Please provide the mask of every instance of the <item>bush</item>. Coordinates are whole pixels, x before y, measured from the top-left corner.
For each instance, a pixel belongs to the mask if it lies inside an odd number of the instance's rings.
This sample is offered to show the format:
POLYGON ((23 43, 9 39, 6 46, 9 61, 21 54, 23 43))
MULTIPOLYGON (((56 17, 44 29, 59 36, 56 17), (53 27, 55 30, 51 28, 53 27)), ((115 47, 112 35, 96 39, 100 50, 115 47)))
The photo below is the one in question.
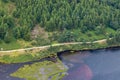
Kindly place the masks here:
POLYGON ((0 38, 0 44, 3 42, 0 38))
POLYGON ((64 31, 64 32, 60 34, 58 38, 58 42, 72 42, 77 41, 77 36, 70 31, 64 31))
POLYGON ((7 16, 9 17, 5 17, 3 21, 3 22, 7 24, 9 28, 10 28, 14 27, 15 23, 14 25, 15 22, 13 17, 11 16, 7 16))
POLYGON ((3 17, 5 15, 5 11, 0 9, 0 17, 3 17))
POLYGON ((6 3, 10 1, 8 0, 1 0, 6 3))
POLYGON ((23 39, 27 41, 30 41, 31 40, 30 35, 30 33, 27 33, 27 34, 23 36, 23 39))
POLYGON ((39 37, 36 38, 36 43, 34 43, 34 45, 41 46, 47 45, 50 44, 50 41, 43 38, 39 36, 39 37))
POLYGON ((9 43, 14 40, 13 36, 9 33, 6 33, 5 37, 4 38, 5 43, 9 43))

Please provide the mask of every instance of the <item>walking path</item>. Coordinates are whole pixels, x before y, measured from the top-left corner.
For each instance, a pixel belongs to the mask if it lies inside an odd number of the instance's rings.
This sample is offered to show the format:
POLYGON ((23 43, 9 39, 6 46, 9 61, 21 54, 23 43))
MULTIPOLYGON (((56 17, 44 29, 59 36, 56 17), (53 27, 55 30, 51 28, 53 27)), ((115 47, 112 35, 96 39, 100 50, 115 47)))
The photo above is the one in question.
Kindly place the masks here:
MULTIPOLYGON (((16 51, 18 52, 21 51, 19 52, 24 51, 37 49, 42 50, 52 47, 51 46, 55 47, 56 46, 69 45, 82 44, 83 42, 70 42, 68 43, 61 43, 50 45, 37 47, 28 48, 22 49, 11 50, 5 51, 0 51, 0 53, 7 53, 16 52, 16 51)), ((95 41, 91 43, 101 43, 106 42, 106 39, 102 39, 102 40, 95 41)), ((89 43, 88 44, 92 42, 87 42, 86 42, 84 43, 89 43)))

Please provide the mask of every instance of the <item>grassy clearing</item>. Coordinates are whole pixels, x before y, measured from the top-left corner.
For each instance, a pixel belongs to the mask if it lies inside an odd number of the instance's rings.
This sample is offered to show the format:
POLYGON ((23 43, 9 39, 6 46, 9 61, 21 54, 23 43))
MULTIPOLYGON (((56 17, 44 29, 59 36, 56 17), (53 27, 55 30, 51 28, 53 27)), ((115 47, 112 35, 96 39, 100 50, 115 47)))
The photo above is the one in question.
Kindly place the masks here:
POLYGON ((12 42, 8 43, 6 43, 2 41, 0 41, 0 51, 2 47, 2 50, 11 50, 23 48, 32 47, 31 42, 25 41, 21 39, 22 40, 13 40, 12 42))
POLYGON ((18 49, 22 47, 17 41, 14 41, 10 43, 1 42, 0 45, 0 50, 2 48, 4 50, 9 50, 18 49))
POLYGON ((49 80, 47 79, 51 77, 51 80, 58 80, 62 78, 65 74, 64 74, 66 71, 67 70, 62 63, 58 60, 56 63, 54 63, 50 61, 38 62, 31 65, 23 65, 25 66, 19 69, 15 72, 12 74, 11 75, 11 76, 16 77, 23 78, 27 80, 49 80))

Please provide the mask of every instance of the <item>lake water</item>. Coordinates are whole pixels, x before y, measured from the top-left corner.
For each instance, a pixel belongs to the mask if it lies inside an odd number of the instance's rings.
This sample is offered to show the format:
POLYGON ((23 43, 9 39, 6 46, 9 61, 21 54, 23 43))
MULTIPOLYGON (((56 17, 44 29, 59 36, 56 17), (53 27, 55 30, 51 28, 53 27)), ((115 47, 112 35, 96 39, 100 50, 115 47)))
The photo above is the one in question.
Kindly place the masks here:
POLYGON ((10 76, 10 74, 14 72, 18 69, 24 65, 22 64, 0 64, 0 80, 24 80, 26 79, 21 79, 13 77, 10 76))
POLYGON ((67 53, 69 52, 63 53, 61 54, 60 57, 65 66, 68 68, 68 74, 61 80, 120 80, 120 49, 109 49, 109 50, 104 49, 102 50, 86 51, 82 51, 74 53, 67 53))
MULTIPOLYGON (((61 80, 120 80, 120 48, 115 48, 117 49, 104 49, 100 50, 86 51, 82 51, 74 53, 71 53, 67 52, 63 53, 59 56, 61 60, 65 66, 67 69, 68 67, 67 75, 61 80)), ((24 80, 26 79, 22 79, 11 77, 10 74, 14 72, 26 64, 32 64, 35 62, 27 62, 29 63, 12 64, 0 64, 0 80, 24 80)), ((41 59, 40 61, 42 61, 41 59)))

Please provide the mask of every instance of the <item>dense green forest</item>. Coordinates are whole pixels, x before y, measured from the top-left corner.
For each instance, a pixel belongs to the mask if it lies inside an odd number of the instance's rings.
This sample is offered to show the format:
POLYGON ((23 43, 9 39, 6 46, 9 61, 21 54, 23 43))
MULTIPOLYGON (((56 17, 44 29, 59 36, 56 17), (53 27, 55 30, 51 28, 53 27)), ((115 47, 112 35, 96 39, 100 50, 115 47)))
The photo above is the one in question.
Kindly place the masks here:
POLYGON ((0 0, 0 40, 1 40, 8 43, 12 41, 14 39, 23 39, 29 41, 34 39, 38 42, 37 44, 43 45, 51 42, 51 41, 60 42, 80 41, 94 41, 94 40, 106 38, 106 36, 111 37, 115 35, 113 35, 119 28, 120 30, 120 0, 0 0), (38 26, 41 30, 43 34, 39 34, 39 36, 34 38, 31 38, 32 31, 38 26), (43 37, 46 32, 48 35, 47 37, 43 37))

